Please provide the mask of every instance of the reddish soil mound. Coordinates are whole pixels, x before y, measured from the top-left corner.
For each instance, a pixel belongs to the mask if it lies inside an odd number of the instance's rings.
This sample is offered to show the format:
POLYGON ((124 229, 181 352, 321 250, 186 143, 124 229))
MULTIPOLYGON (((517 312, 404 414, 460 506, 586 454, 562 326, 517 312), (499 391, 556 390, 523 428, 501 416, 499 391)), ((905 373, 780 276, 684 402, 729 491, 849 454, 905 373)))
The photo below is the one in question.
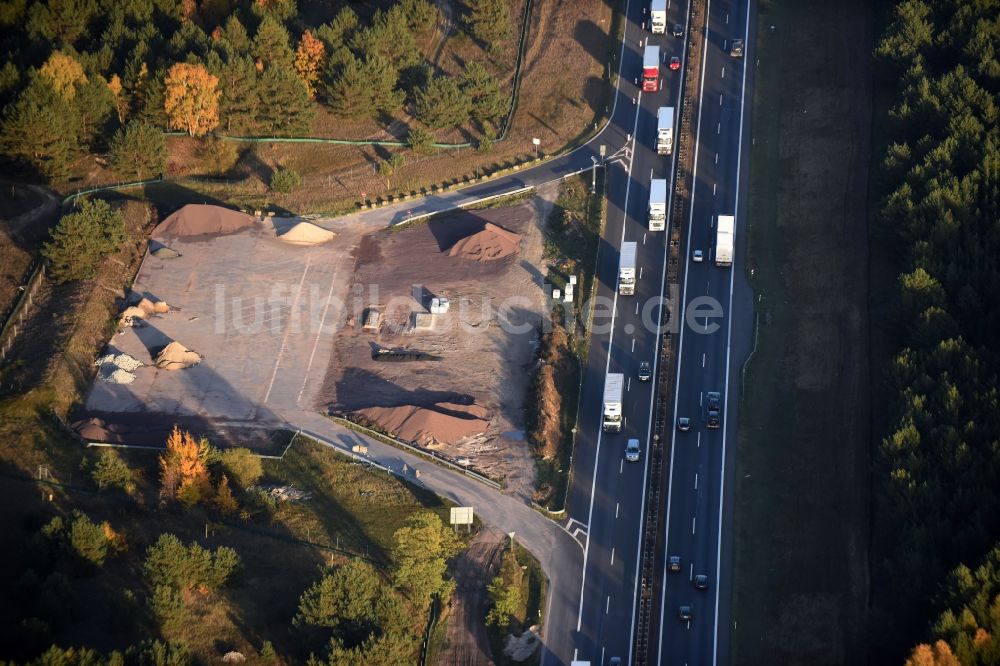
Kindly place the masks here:
POLYGON ((355 413, 375 423, 402 440, 425 446, 452 444, 465 438, 485 432, 489 424, 487 419, 477 417, 481 412, 485 417, 485 410, 478 406, 455 405, 451 403, 443 403, 432 408, 424 408, 413 405, 404 405, 396 407, 369 407, 355 413), (467 419, 454 414, 459 411, 469 414, 467 419), (449 412, 437 411, 436 407, 441 407, 449 412))
POLYGON ((487 223, 482 231, 462 239, 455 243, 449 250, 449 256, 475 261, 495 261, 520 252, 521 235, 506 230, 491 223, 487 223))
POLYGON ((177 237, 216 234, 229 234, 252 228, 256 225, 255 219, 250 215, 218 206, 190 204, 183 207, 162 221, 154 230, 152 236, 157 237, 177 237))

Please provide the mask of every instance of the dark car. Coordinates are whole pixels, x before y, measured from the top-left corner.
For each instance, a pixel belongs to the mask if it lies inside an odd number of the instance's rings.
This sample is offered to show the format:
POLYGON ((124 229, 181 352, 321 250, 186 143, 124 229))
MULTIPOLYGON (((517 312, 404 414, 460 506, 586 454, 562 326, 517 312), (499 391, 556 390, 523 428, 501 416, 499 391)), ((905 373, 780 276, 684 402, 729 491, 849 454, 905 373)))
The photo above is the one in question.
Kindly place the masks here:
POLYGON ((678 38, 682 38, 684 35, 684 26, 681 24, 675 24, 672 33, 674 37, 678 38))
POLYGON ((690 621, 693 617, 693 610, 692 606, 688 605, 682 605, 679 609, 679 619, 682 621, 690 621))
POLYGON ((700 590, 707 590, 709 586, 709 580, 707 575, 702 574, 694 576, 694 585, 695 589, 700 590))
POLYGON ((609 662, 609 666, 621 666, 622 662, 621 658, 619 657, 611 657, 610 661, 609 662))
POLYGON ((669 65, 670 70, 679 70, 681 65, 680 57, 675 56, 670 58, 669 65))
POLYGON ((721 399, 721 394, 717 392, 707 392, 707 398, 708 404, 707 409, 710 411, 720 411, 721 399))
POLYGON ((680 431, 685 432, 689 431, 691 427, 690 418, 686 417, 679 417, 677 421, 677 429, 680 431))
POLYGON ((721 421, 721 394, 717 392, 709 392, 707 395, 706 418, 706 424, 708 428, 716 429, 720 427, 721 421))
POLYGON ((668 567, 669 571, 673 572, 677 572, 681 571, 681 558, 678 556, 670 556, 668 560, 668 567))
POLYGON ((640 363, 638 371, 638 377, 640 381, 649 381, 651 378, 651 366, 648 361, 644 361, 640 363))

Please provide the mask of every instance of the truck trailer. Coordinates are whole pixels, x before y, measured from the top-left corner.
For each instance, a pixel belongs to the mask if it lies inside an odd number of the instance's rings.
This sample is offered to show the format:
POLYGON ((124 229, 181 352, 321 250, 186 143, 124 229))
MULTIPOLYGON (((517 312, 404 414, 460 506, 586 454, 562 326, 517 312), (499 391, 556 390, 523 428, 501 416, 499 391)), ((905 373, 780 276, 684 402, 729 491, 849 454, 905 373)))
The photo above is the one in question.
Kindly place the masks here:
POLYGON ((734 252, 734 241, 735 217, 731 215, 719 215, 717 222, 717 233, 715 253, 715 265, 721 267, 728 267, 732 265, 734 252))
POLYGON ((655 45, 646 45, 643 59, 642 90, 645 92, 655 92, 659 90, 660 58, 660 53, 659 46, 655 45))
POLYGON ((627 296, 634 295, 637 274, 636 273, 636 266, 637 242, 623 242, 620 253, 620 262, 618 280, 618 291, 620 295, 627 296))
POLYGON ((650 7, 650 16, 651 20, 650 29, 653 34, 665 34, 666 22, 666 4, 667 0, 651 0, 650 7))
POLYGON ((672 148, 674 140, 674 107, 659 107, 657 114, 657 125, 656 148, 658 154, 663 155, 670 155, 672 152, 672 148))
POLYGON ((620 432, 622 428, 623 408, 624 375, 620 373, 607 373, 604 394, 602 427, 604 432, 615 433, 620 432))
POLYGON ((652 179, 650 186, 650 194, 648 208, 648 227, 649 231, 663 231, 665 227, 667 200, 666 179, 652 179))

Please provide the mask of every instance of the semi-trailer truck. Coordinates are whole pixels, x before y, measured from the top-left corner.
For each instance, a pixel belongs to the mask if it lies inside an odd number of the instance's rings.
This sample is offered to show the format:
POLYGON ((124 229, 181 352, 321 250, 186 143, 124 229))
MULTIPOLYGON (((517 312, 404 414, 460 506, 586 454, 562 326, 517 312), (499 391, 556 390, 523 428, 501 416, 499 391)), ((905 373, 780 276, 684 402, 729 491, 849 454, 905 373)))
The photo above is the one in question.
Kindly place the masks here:
POLYGON ((637 242, 623 242, 620 253, 620 262, 618 280, 618 291, 620 295, 627 296, 634 295, 636 280, 636 266, 637 242))
POLYGON ((604 432, 615 433, 620 432, 622 428, 623 407, 622 403, 624 386, 624 375, 620 373, 607 373, 604 394, 602 427, 604 432))
POLYGON ((674 140, 674 107, 659 107, 657 114, 657 125, 656 148, 658 154, 663 155, 670 155, 672 152, 672 147, 674 140))
POLYGON ((649 231, 663 231, 665 227, 667 200, 666 179, 652 179, 650 186, 650 194, 648 208, 648 227, 649 231))
POLYGON ((665 34, 666 20, 666 4, 667 0, 651 0, 650 7, 650 12, 651 22, 650 29, 653 34, 665 34))
POLYGON ((642 89, 645 92, 655 92, 659 90, 660 58, 659 46, 655 45, 646 45, 643 60, 642 89))
POLYGON ((731 215, 719 215, 717 221, 717 233, 715 253, 715 265, 721 267, 728 267, 732 265, 734 250, 734 239, 735 217, 731 215))

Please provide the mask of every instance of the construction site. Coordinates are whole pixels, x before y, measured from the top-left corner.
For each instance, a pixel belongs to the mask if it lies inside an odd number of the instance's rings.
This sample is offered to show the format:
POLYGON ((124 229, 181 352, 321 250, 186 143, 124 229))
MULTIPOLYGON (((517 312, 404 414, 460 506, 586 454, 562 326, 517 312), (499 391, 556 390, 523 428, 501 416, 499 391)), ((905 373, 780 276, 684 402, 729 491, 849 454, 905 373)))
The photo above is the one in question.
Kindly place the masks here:
POLYGON ((289 413, 306 410, 339 415, 390 434, 505 482, 510 490, 530 494, 535 480, 534 461, 524 436, 524 404, 547 297, 544 287, 542 226, 551 208, 552 194, 502 208, 451 213, 401 229, 371 228, 349 217, 336 220, 277 219, 206 205, 187 205, 161 222, 152 232, 148 250, 107 348, 97 361, 99 371, 75 427, 87 440, 148 443, 174 424, 200 424, 199 430, 277 428, 289 420, 289 413))

